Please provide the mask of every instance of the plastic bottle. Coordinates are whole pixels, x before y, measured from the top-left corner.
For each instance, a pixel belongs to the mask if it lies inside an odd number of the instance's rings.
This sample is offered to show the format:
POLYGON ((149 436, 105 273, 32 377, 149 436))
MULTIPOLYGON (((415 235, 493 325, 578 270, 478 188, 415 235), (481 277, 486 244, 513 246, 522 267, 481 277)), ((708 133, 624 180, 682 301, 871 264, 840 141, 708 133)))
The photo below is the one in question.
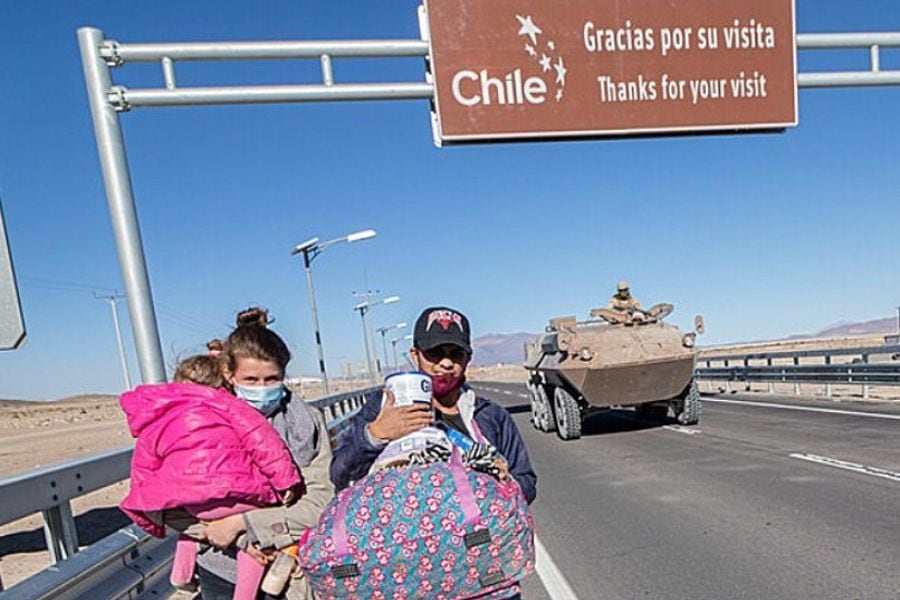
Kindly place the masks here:
POLYGON ((282 593, 293 571, 297 564, 297 559, 298 549, 296 545, 291 545, 279 551, 276 558, 269 568, 265 576, 261 585, 262 591, 268 594, 277 596, 282 593))

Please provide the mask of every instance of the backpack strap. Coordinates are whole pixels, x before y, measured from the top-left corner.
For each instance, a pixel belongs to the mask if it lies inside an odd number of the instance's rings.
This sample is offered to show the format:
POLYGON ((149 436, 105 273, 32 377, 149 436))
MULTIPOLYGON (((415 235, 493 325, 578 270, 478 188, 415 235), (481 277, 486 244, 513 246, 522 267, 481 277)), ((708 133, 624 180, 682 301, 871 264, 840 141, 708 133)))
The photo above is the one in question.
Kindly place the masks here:
POLYGON ((482 433, 477 423, 473 417, 471 424, 471 431, 475 439, 478 443, 485 444, 490 444, 482 433))
POLYGON ((350 554, 347 538, 346 527, 345 523, 348 505, 351 494, 348 488, 338 503, 337 510, 334 518, 333 533, 333 537, 335 552, 335 558, 340 562, 350 554))
POLYGON ((473 527, 480 524, 480 512, 467 474, 458 448, 454 446, 450 457, 449 466, 458 493, 460 498, 460 502, 465 518, 464 526, 468 527, 473 527))

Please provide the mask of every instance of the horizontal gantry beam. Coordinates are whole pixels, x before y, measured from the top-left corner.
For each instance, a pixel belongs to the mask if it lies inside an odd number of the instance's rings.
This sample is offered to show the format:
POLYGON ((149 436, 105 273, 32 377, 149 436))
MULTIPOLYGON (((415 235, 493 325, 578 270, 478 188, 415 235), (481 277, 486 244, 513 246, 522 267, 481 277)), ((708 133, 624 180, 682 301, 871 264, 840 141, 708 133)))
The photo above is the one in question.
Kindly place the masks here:
MULTIPOLYGON (((332 68, 333 58, 365 58, 428 57, 428 42, 421 40, 228 41, 212 42, 121 44, 112 40, 104 40, 99 49, 100 56, 112 67, 135 62, 160 62, 163 74, 164 88, 135 89, 115 85, 108 94, 108 101, 119 111, 136 107, 285 103, 339 101, 432 99, 435 87, 429 82, 335 83, 332 68), (297 60, 316 59, 320 61, 322 81, 289 85, 181 87, 176 85, 175 65, 178 61, 297 60)), ((846 49, 870 49, 870 69, 863 71, 798 73, 798 86, 802 88, 878 86, 900 85, 900 71, 881 71, 880 49, 900 47, 900 32, 797 34, 797 47, 801 50, 846 49)))

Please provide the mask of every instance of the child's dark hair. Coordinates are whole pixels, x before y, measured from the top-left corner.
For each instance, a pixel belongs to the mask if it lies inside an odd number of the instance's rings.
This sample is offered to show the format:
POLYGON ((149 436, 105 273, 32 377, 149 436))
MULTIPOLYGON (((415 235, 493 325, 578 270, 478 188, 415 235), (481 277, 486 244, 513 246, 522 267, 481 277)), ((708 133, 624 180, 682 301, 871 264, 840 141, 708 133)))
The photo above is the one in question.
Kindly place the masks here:
POLYGON ((237 325, 225 342, 221 358, 228 371, 234 373, 239 358, 250 358, 275 362, 284 371, 291 357, 290 352, 285 342, 275 333, 266 327, 273 321, 269 316, 268 311, 259 307, 252 307, 238 313, 236 320, 237 325))
POLYGON ((195 355, 182 360, 177 366, 172 379, 176 382, 190 382, 215 388, 221 388, 225 387, 225 380, 222 373, 221 364, 216 358, 208 355, 195 355))
POLYGON ((217 338, 211 340, 206 343, 207 350, 211 356, 216 356, 223 351, 223 341, 217 338))

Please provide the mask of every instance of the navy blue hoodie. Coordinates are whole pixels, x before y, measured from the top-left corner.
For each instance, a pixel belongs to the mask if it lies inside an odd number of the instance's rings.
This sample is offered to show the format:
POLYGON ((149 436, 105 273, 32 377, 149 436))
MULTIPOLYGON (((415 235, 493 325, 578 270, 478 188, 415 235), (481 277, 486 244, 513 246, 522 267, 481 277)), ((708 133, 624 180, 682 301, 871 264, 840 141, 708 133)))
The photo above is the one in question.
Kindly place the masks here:
MULTIPOLYGON (((528 503, 532 503, 536 496, 536 476, 530 463, 526 448, 519 432, 508 411, 490 400, 475 396, 473 417, 483 435, 506 459, 509 465, 510 473, 519 484, 528 503)), ((381 408, 381 396, 375 395, 367 402, 353 418, 349 430, 341 437, 339 446, 335 450, 331 467, 331 480, 339 490, 364 477, 383 448, 370 443, 365 431, 366 426, 377 418, 381 408)))

